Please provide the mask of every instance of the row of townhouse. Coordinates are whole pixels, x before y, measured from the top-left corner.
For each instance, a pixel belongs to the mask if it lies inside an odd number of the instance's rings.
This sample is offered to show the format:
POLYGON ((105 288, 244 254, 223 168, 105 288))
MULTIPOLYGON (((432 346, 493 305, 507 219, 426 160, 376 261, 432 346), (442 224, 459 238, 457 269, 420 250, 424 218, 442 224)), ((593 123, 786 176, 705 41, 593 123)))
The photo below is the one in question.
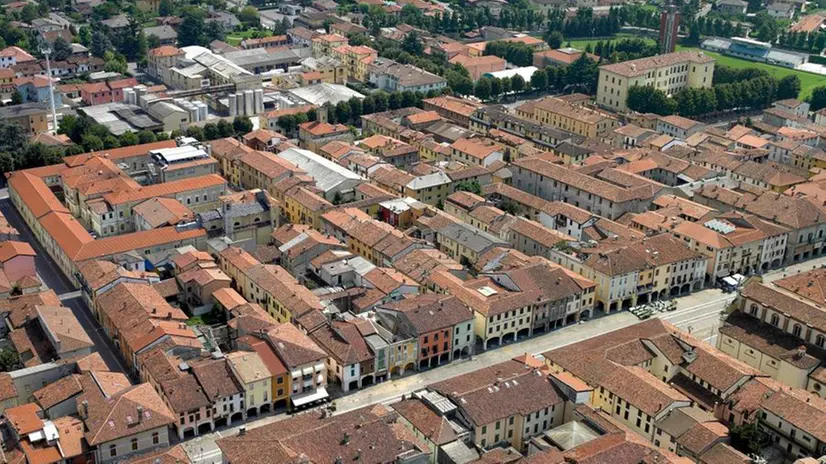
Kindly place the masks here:
POLYGON ((701 222, 688 221, 652 212, 634 216, 632 221, 642 224, 640 228, 648 234, 667 232, 681 240, 693 250, 707 257, 706 281, 708 282, 737 273, 746 274, 778 268, 783 264, 790 231, 787 228, 771 223, 753 215, 731 211, 726 213, 714 213, 703 218, 701 222))
MULTIPOLYGON (((614 222, 572 205, 559 201, 547 201, 507 185, 494 184, 486 187, 483 193, 492 203, 516 208, 520 213, 536 221, 518 217, 508 225, 503 212, 493 207, 491 215, 504 225, 497 226, 506 231, 514 248, 527 254, 542 256, 595 282, 597 286, 595 304, 598 309, 609 312, 652 301, 686 294, 704 288, 708 257, 664 229, 637 231, 632 221, 628 226, 614 222), (623 239, 618 245, 613 239, 623 239)), ((482 197, 473 198, 466 193, 446 202, 446 209, 454 212, 458 217, 467 216, 473 222, 473 212, 491 209, 482 197)), ((644 215, 630 215, 636 218, 644 215)))
POLYGON ((230 342, 235 351, 206 358, 186 358, 168 345, 159 345, 140 355, 140 379, 152 385, 176 417, 175 428, 180 439, 184 439, 213 431, 216 427, 226 426, 274 411, 299 408, 326 398, 327 373, 326 366, 328 354, 291 323, 278 324, 257 305, 248 303, 232 289, 226 288, 216 292, 216 299, 225 302, 234 300, 236 305, 223 306, 228 312, 233 321, 241 321, 251 314, 258 314, 259 322, 254 330, 243 322, 230 325, 237 330, 230 342))
POLYGON ((597 287, 595 307, 605 312, 625 309, 636 305, 687 294, 704 288, 707 258, 702 254, 693 250, 682 241, 667 233, 644 238, 629 245, 611 246, 610 242, 590 248, 581 242, 551 249, 549 259, 596 282, 597 287))
MULTIPOLYGON (((103 71, 105 62, 102 58, 89 56, 72 55, 64 61, 51 61, 50 64, 52 77, 71 78, 95 72, 103 71)), ((45 76, 48 74, 45 60, 19 62, 9 67, 11 68, 17 77, 22 77, 45 76)))
POLYGON ((521 190, 549 201, 562 201, 584 209, 597 215, 613 220, 628 212, 637 213, 646 211, 657 196, 669 192, 667 187, 644 177, 614 168, 608 168, 588 175, 580 171, 557 165, 544 159, 533 158, 514 160, 512 185, 521 190))
POLYGON ((516 115, 555 128, 593 139, 601 139, 605 137, 614 129, 619 126, 619 121, 614 116, 596 109, 592 109, 555 97, 547 97, 542 99, 527 102, 515 108, 516 115))
POLYGON ((473 329, 476 336, 476 342, 482 344, 483 349, 526 337, 577 322, 583 317, 589 317, 592 313, 594 303, 595 283, 546 260, 534 259, 522 255, 522 263, 512 268, 480 273, 476 280, 463 280, 445 268, 434 270, 425 278, 436 292, 454 295, 473 311, 474 319, 473 329))
POLYGON ((300 322, 302 317, 321 311, 323 307, 318 297, 300 283, 286 270, 281 266, 261 263, 254 257, 243 249, 235 247, 227 247, 218 254, 218 263, 221 270, 232 279, 232 285, 246 300, 260 305, 274 319, 279 323, 300 322))
POLYGON ((737 402, 740 395, 766 379, 759 371, 678 330, 667 322, 651 320, 580 342, 568 347, 543 353, 544 362, 554 374, 568 376, 582 383, 581 390, 590 390, 588 403, 654 445, 697 462, 707 462, 715 452, 710 451, 719 444, 729 446, 728 424, 735 425, 732 417, 727 414, 729 407, 737 402))
POLYGON ((386 267, 413 250, 425 246, 421 241, 407 236, 390 225, 372 218, 361 210, 353 208, 345 208, 326 212, 321 217, 321 232, 331 236, 346 244, 349 250, 377 266, 386 267))
POLYGON ((826 240, 826 225, 824 221, 826 210, 822 205, 797 196, 787 195, 741 184, 738 188, 728 188, 718 185, 707 185, 693 192, 692 201, 722 211, 736 210, 755 215, 763 219, 787 228, 789 232, 783 259, 783 264, 791 264, 819 256, 825 252, 826 240))

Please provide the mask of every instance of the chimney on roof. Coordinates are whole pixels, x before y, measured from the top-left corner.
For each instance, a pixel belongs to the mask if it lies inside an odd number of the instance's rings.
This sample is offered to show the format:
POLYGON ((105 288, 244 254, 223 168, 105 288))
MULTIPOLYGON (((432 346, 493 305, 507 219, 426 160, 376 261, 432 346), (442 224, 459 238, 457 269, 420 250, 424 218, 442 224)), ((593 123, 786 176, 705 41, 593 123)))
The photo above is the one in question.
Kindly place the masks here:
POLYGON ((357 461, 361 461, 362 450, 361 449, 357 449, 357 451, 355 459, 357 461))
POLYGON ((87 400, 83 400, 81 404, 81 407, 79 412, 81 419, 84 419, 88 417, 88 402, 87 400))
POLYGON ((341 442, 342 445, 346 445, 348 444, 350 440, 350 436, 349 433, 345 432, 341 442))
POLYGON ((804 356, 805 356, 807 349, 805 345, 802 345, 798 347, 795 357, 795 359, 800 359, 804 356))
POLYGON ((141 405, 137 406, 137 421, 139 424, 141 423, 143 418, 144 410, 143 406, 139 406, 141 405))

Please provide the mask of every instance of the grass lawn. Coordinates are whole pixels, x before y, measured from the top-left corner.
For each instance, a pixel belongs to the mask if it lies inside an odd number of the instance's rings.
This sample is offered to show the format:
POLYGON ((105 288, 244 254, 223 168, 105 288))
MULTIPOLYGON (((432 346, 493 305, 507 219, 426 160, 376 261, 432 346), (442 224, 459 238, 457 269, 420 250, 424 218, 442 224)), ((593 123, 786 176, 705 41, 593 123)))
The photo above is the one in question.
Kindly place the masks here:
MULTIPOLYGON (((806 98, 810 96, 813 88, 820 86, 826 85, 826 76, 819 75, 807 72, 776 66, 737 58, 703 50, 704 53, 715 58, 717 63, 737 69, 752 68, 758 68, 766 71, 775 78, 780 79, 788 75, 797 75, 801 83, 801 92, 798 98, 806 98)), ((689 50, 697 48, 677 46, 677 50, 689 50)))
POLYGON ((260 31, 256 29, 250 29, 240 32, 235 32, 226 35, 225 40, 229 45, 237 46, 245 39, 251 38, 257 33, 261 34, 262 37, 267 37, 272 35, 272 31, 267 29, 260 31))

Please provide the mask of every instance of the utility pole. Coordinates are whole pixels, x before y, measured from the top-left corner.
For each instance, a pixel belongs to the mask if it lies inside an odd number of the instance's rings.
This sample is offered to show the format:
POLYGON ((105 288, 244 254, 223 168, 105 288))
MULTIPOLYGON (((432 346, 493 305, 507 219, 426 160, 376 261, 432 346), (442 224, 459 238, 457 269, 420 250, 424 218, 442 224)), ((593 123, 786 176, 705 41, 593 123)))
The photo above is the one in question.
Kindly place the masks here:
POLYGON ((40 51, 45 55, 47 68, 47 75, 49 87, 49 99, 51 111, 52 118, 53 130, 54 134, 57 134, 58 126, 56 115, 56 111, 54 99, 54 93, 53 84, 50 66, 50 55, 51 51, 50 46, 45 42, 43 46, 40 51))

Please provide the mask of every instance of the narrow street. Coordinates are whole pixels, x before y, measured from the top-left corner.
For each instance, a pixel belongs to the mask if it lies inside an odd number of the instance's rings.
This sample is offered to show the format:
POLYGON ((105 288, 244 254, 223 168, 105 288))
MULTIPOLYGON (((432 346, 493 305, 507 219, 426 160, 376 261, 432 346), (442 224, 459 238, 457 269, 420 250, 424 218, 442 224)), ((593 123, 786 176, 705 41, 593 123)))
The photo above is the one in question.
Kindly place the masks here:
POLYGON ((95 351, 99 352, 111 371, 128 372, 122 360, 110 339, 104 335, 100 326, 93 314, 81 297, 79 292, 64 276, 60 269, 47 253, 12 204, 7 195, 0 195, 0 210, 12 226, 18 230, 21 240, 29 243, 37 253, 35 264, 38 274, 45 285, 57 294, 65 307, 70 309, 95 344, 95 351))

